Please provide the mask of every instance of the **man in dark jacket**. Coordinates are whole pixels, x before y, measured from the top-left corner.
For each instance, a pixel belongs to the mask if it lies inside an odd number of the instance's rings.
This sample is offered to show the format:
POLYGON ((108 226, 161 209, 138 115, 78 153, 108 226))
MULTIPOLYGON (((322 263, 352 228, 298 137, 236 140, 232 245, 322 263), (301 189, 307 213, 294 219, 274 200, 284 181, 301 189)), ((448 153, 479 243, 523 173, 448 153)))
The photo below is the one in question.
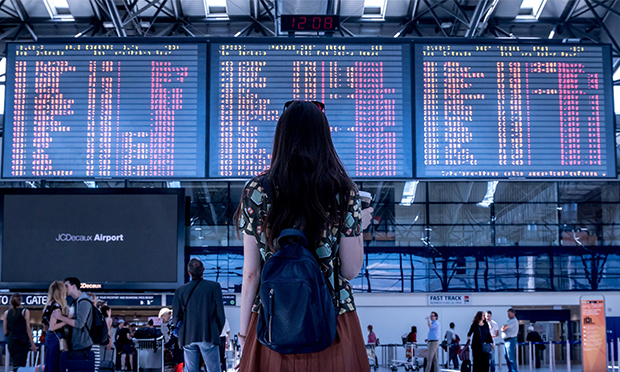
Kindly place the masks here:
POLYGON ((201 261, 194 258, 188 264, 188 271, 193 280, 178 288, 175 292, 173 307, 174 324, 178 324, 179 330, 179 346, 183 348, 185 363, 185 372, 198 372, 201 353, 208 372, 221 372, 219 352, 220 335, 225 323, 225 316, 220 285, 215 282, 203 280, 204 267, 201 261))

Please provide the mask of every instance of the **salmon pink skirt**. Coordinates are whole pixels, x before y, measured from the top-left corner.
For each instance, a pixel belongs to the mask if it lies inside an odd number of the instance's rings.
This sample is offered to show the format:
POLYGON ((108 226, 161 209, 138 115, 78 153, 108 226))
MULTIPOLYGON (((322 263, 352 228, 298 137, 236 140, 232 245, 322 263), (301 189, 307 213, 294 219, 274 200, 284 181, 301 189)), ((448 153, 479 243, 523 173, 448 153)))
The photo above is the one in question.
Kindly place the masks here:
POLYGON ((239 366, 239 372, 370 372, 370 367, 363 336, 357 313, 353 311, 342 314, 338 317, 336 338, 331 346, 323 351, 305 354, 281 354, 266 347, 257 340, 256 333, 258 314, 252 313, 247 333, 247 337, 239 366))

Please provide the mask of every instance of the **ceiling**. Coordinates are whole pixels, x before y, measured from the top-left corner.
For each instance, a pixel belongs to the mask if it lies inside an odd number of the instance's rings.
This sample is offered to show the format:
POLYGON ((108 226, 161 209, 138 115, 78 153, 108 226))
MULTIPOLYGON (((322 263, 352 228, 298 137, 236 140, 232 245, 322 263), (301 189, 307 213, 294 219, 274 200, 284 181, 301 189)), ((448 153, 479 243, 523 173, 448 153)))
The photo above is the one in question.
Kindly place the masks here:
POLYGON ((614 71, 620 64, 620 6, 617 0, 538 0, 541 4, 539 11, 523 9, 531 0, 267 0, 63 0, 68 8, 56 9, 53 4, 60 0, 0 0, 0 50, 4 49, 2 43, 13 40, 24 41, 50 37, 147 37, 185 36, 189 37, 220 36, 290 36, 279 31, 279 17, 283 14, 335 14, 341 17, 341 31, 332 34, 316 33, 297 33, 295 37, 446 37, 536 39, 569 39, 586 43, 611 43, 614 54, 614 71), (367 1, 375 1, 374 7, 368 7, 367 1))
POLYGON ((23 40, 63 36, 140 36, 282 36, 277 27, 279 16, 283 14, 340 14, 343 29, 333 37, 452 37, 507 38, 579 39, 585 42, 605 42, 615 44, 615 36, 620 35, 619 17, 620 7, 616 0, 543 0, 541 10, 535 15, 523 15, 522 0, 378 0, 379 12, 374 17, 366 15, 365 0, 65 0, 69 8, 62 14, 51 15, 55 12, 47 4, 57 0, 0 0, 0 40, 23 40), (211 6, 219 1, 225 6, 211 6))

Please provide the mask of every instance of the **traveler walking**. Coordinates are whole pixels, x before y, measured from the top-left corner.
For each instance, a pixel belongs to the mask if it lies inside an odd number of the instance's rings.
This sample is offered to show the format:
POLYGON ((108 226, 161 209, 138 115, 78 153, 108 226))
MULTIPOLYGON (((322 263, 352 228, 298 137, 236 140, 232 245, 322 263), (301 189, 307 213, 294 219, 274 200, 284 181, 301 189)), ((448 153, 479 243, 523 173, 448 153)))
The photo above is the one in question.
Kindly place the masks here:
POLYGON ((438 351, 439 339, 441 331, 441 327, 438 321, 438 313, 432 311, 430 317, 426 317, 429 329, 427 340, 428 345, 427 362, 425 372, 435 371, 439 371, 438 356, 438 351))
POLYGON ((453 368, 457 370, 459 369, 458 353, 460 348, 459 345, 460 340, 458 336, 455 331, 455 323, 451 322, 449 326, 450 327, 446 332, 444 339, 446 342, 448 349, 449 358, 448 365, 450 361, 453 363, 453 368))
POLYGON ((516 357, 517 339, 519 328, 519 324, 514 309, 510 308, 507 312, 508 317, 508 321, 501 327, 502 335, 505 345, 505 356, 508 369, 509 372, 518 372, 518 369, 516 357))
POLYGON ((200 356, 202 356, 206 366, 207 372, 221 372, 219 350, 220 336, 225 323, 225 318, 221 288, 217 282, 209 281, 203 279, 204 266, 200 260, 193 258, 188 262, 188 271, 192 280, 178 288, 175 292, 173 307, 174 323, 179 325, 179 346, 183 348, 185 365, 184 372, 199 372, 200 356))
POLYGON ((11 362, 16 372, 19 367, 25 367, 29 350, 36 352, 37 348, 34 343, 30 326, 30 313, 28 309, 21 307, 22 298, 20 294, 15 293, 11 296, 10 303, 11 307, 2 315, 4 335, 7 335, 9 353, 11 358, 11 362))
POLYGON ((493 340, 491 336, 489 326, 485 318, 484 312, 478 311, 475 316, 468 333, 467 343, 471 343, 473 358, 473 372, 489 372, 489 355, 493 350, 493 340))
POLYGON ((47 304, 45 305, 42 316, 42 322, 48 329, 45 340, 45 372, 58 372, 60 369, 60 355, 62 351, 66 351, 68 346, 67 339, 64 329, 65 323, 51 316, 57 308, 62 314, 67 315, 68 309, 66 298, 67 297, 65 285, 62 281, 55 281, 50 286, 48 292, 47 304), (63 347, 60 346, 63 342, 63 347))
MULTIPOLYGON (((270 169, 246 184, 236 216, 236 221, 244 236, 244 259, 239 338, 243 347, 239 372, 290 371, 303 364, 305 370, 328 372, 369 371, 369 365, 351 286, 348 281, 357 276, 363 262, 362 227, 369 225, 372 208, 362 210, 360 197, 355 185, 349 177, 334 148, 323 104, 315 101, 290 101, 285 104, 283 113, 278 122, 274 139, 270 169), (314 261, 304 261, 312 269, 313 289, 320 290, 322 311, 338 312, 322 319, 326 331, 337 325, 337 335, 329 347, 310 353, 279 353, 258 341, 257 328, 260 323, 257 309, 270 303, 258 294, 264 265, 275 267, 278 263, 270 262, 271 257, 282 252, 277 239, 283 231, 292 228, 302 230, 306 239, 295 238, 296 246, 286 239, 287 253, 301 246, 305 250, 296 250, 293 259, 301 258, 308 250, 312 253, 314 261), (337 309, 328 308, 333 304, 337 309)), ((305 335, 303 320, 296 318, 295 335, 305 335)), ((282 304, 285 311, 294 305, 295 298, 286 298, 282 304)), ((330 339, 333 333, 325 331, 318 335, 324 339, 330 339)), ((296 351, 295 347, 293 338, 288 346, 296 351)))
MULTIPOLYGON (((537 344, 533 347, 535 355, 535 364, 536 368, 541 368, 541 361, 543 354, 543 352, 546 348, 546 346, 542 344, 537 344)), ((528 326, 528 333, 525 341, 538 343, 543 342, 543 340, 539 333, 535 331, 534 326, 528 326)))
POLYGON ((489 367, 490 372, 495 372, 495 356, 497 352, 498 354, 499 346, 502 341, 500 334, 500 329, 497 323, 492 318, 492 313, 490 310, 486 312, 486 319, 489 326, 490 332, 493 339, 494 347, 493 351, 489 355, 489 367))

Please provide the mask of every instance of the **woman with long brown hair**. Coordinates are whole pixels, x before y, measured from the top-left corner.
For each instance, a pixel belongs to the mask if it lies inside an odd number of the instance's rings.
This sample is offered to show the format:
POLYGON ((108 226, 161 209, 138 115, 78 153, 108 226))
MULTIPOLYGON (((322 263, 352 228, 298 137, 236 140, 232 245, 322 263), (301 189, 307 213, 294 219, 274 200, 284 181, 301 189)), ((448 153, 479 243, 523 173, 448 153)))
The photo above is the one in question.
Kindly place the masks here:
POLYGON ((27 360, 29 350, 36 352, 37 348, 33 340, 32 331, 30 325, 30 313, 28 309, 21 307, 22 298, 20 294, 16 293, 11 296, 10 303, 11 307, 2 315, 3 325, 3 330, 8 339, 8 346, 12 364, 15 370, 19 367, 25 367, 27 360))
POLYGON ((494 347, 490 329, 483 312, 482 311, 478 311, 475 316, 467 336, 467 343, 471 343, 473 358, 473 372, 489 372, 489 353, 485 348, 491 349, 490 353, 494 347))
POLYGON ((243 346, 240 371, 339 371, 369 371, 369 365, 351 286, 348 281, 356 277, 363 263, 363 248, 362 231, 370 222, 372 207, 362 210, 358 190, 348 175, 334 148, 323 104, 319 102, 289 101, 276 127, 270 168, 247 183, 236 216, 236 222, 243 233, 244 247, 243 281, 241 299, 241 317, 239 337, 243 346), (333 300, 338 303, 337 331, 335 339, 327 349, 306 354, 281 354, 260 343, 257 338, 258 308, 260 301, 258 291, 263 264, 278 250, 275 242, 282 230, 296 228, 302 230, 322 272, 333 300))
POLYGON ((67 336, 64 329, 65 323, 51 316, 55 310, 59 310, 66 317, 68 310, 66 299, 67 296, 64 282, 60 281, 55 281, 49 286, 47 303, 43 311, 42 320, 43 324, 47 326, 48 330, 45 341, 46 350, 45 355, 45 372, 58 372, 60 369, 60 364, 61 342, 68 346, 67 336))

